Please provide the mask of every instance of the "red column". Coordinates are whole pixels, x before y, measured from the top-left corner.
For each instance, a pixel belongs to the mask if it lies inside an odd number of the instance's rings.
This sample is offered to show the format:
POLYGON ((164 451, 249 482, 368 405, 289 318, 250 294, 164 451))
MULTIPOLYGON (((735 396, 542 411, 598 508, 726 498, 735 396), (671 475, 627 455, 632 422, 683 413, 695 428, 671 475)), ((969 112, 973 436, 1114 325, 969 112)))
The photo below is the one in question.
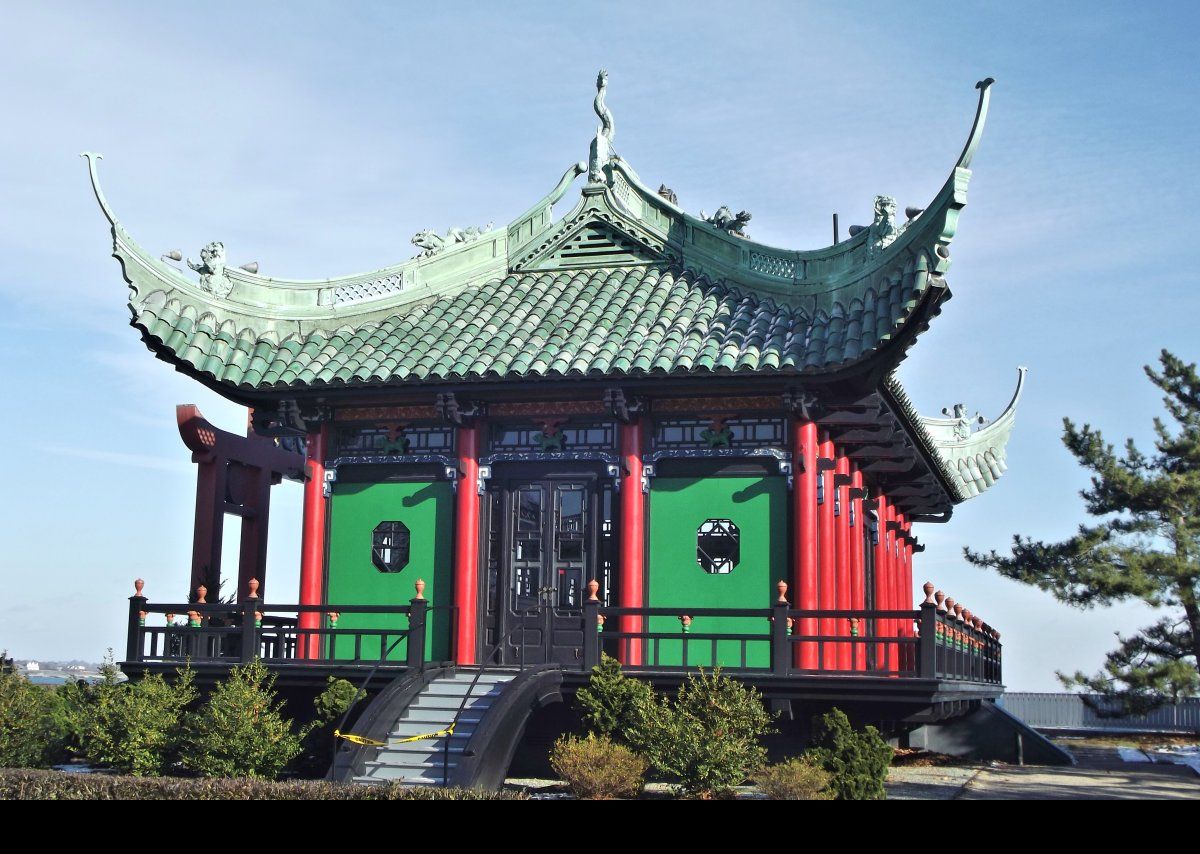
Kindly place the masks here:
MULTIPOLYGON (((836 553, 835 557, 836 579, 836 609, 841 610, 850 610, 854 607, 852 593, 850 545, 851 541, 849 487, 847 483, 836 487, 837 505, 840 509, 836 522, 836 553)), ((837 669, 843 671, 852 670, 852 644, 843 643, 838 645, 837 662, 837 669)), ((849 481, 849 461, 839 449, 835 471, 838 481, 849 481)), ((844 617, 836 620, 837 635, 850 635, 850 620, 844 617)))
MULTIPOLYGON (((328 425, 323 423, 318 429, 309 433, 307 439, 306 481, 304 491, 299 603, 303 605, 322 605, 324 601, 325 552, 327 503, 324 496, 328 425)), ((297 657, 308 659, 321 658, 320 638, 317 634, 301 637, 297 651, 297 657)), ((298 628, 315 630, 322 628, 322 614, 313 612, 298 614, 298 628)))
MULTIPOLYGON (((865 523, 861 499, 855 498, 848 502, 849 517, 854 519, 854 527, 849 528, 850 588, 851 608, 864 611, 866 607, 864 537, 865 523)), ((854 670, 866 669, 866 645, 855 643, 853 647, 854 670)), ((854 464, 850 463, 852 489, 862 489, 863 482, 861 473, 854 464)), ((858 625, 860 635, 864 635, 868 627, 864 619, 860 619, 858 625)))
MULTIPOLYGON (((886 497, 881 495, 878 499, 878 525, 875 555, 875 609, 880 610, 890 610, 892 601, 890 580, 891 566, 889 555, 890 536, 887 530, 887 523, 891 517, 890 508, 886 497)), ((879 644, 877 648, 877 656, 876 667, 882 669, 894 669, 895 663, 892 659, 892 651, 889 644, 879 644)), ((879 636, 888 636, 891 632, 891 620, 879 618, 876 622, 876 631, 879 636)))
MULTIPOLYGON (((645 520, 645 495, 642 490, 643 466, 642 458, 643 432, 640 420, 620 425, 620 444, 623 468, 620 493, 620 536, 618 570, 618 606, 624 608, 645 608, 645 520)), ((637 666, 643 662, 643 644, 631 641, 618 647, 622 663, 637 666)), ((618 619, 618 632, 644 632, 644 618, 635 616, 618 619)))
MULTIPOLYGON (((826 435, 822 435, 818 450, 820 458, 818 476, 820 480, 822 501, 818 509, 819 540, 818 553, 818 603, 821 611, 833 611, 837 606, 835 489, 835 469, 828 466, 835 464, 835 452, 833 443, 826 435)), ((826 642, 819 645, 820 659, 819 667, 823 670, 836 668, 837 645, 826 642)), ((821 636, 829 637, 838 633, 838 621, 831 617, 824 617, 818 622, 821 636)))
MULTIPOLYGON (((900 562, 898 558, 897 537, 894 531, 889 530, 887 534, 887 571, 888 609, 897 611, 902 608, 900 576, 901 570, 900 562)), ((901 668, 899 644, 891 643, 888 660, 890 670, 897 671, 901 668)), ((900 619, 893 618, 888 620, 889 634, 892 638, 902 635, 902 623, 900 619)), ((889 502, 887 508, 887 516, 888 528, 892 527, 890 523, 897 521, 895 506, 889 502)))
MULTIPOLYGON (((792 586, 794 607, 803 610, 815 610, 818 606, 817 569, 817 542, 818 510, 816 501, 817 429, 815 423, 794 420, 792 433, 794 466, 793 525, 793 551, 794 559, 792 586)), ((800 643, 794 664, 803 669, 816 669, 818 665, 817 645, 811 643, 800 643)), ((797 633, 810 636, 817 634, 817 621, 812 619, 800 619, 797 633)))
POLYGON ((455 659, 458 664, 475 664, 477 655, 477 604, 479 592, 479 536, 480 504, 478 492, 478 459, 480 426, 478 422, 469 426, 458 427, 456 431, 456 441, 458 464, 458 478, 456 493, 454 583, 455 623, 455 659))

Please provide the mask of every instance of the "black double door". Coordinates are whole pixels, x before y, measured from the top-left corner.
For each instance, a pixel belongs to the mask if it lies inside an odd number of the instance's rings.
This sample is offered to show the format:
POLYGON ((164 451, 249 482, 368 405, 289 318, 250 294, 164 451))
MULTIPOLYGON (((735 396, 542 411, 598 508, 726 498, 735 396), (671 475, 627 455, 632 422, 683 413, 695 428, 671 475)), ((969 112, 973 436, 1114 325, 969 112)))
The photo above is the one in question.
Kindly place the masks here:
POLYGON ((499 644, 490 661, 502 664, 576 663, 581 660, 583 639, 582 605, 588 581, 597 576, 597 556, 600 550, 599 497, 596 475, 586 473, 493 480, 489 500, 489 536, 485 655, 499 644))

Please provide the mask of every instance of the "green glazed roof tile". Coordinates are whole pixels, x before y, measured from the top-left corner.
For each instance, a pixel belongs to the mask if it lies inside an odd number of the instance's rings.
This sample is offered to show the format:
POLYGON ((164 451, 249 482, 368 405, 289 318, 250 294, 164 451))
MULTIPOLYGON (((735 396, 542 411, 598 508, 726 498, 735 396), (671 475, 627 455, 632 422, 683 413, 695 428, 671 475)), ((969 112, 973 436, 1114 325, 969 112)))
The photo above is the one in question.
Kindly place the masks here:
POLYGON ((825 372, 866 357, 884 345, 913 312, 927 288, 916 289, 912 277, 901 277, 874 290, 853 293, 849 302, 811 315, 800 305, 785 303, 677 268, 638 266, 520 273, 498 278, 411 306, 392 315, 329 331, 281 329, 278 344, 272 329, 240 328, 180 299, 181 293, 157 291, 132 303, 134 320, 154 349, 220 382, 246 389, 338 385, 435 382, 473 378, 582 377, 686 373, 825 372))

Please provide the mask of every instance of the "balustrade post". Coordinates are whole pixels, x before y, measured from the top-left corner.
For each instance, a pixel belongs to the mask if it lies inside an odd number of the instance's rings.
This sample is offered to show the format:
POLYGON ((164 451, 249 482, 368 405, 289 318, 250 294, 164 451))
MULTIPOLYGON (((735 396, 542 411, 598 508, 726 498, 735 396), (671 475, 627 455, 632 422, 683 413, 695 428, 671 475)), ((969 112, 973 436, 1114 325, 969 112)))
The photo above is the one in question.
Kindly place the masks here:
POLYGON ((780 676, 788 675, 791 666, 792 654, 792 645, 789 639, 787 613, 789 606, 786 596, 788 586, 786 582, 780 581, 777 586, 779 593, 777 600, 773 604, 771 621, 771 650, 772 674, 780 676))
POLYGON ((141 578, 134 580, 135 594, 129 598, 129 615, 126 657, 127 661, 141 661, 143 657, 143 636, 142 627, 144 623, 142 614, 148 601, 142 594, 144 582, 141 578))
POLYGON ((937 604, 934 598, 934 585, 927 581, 923 587, 926 597, 920 607, 919 646, 918 659, 918 677, 926 679, 936 679, 937 604))
POLYGON ((240 614, 242 630, 240 659, 243 664, 250 662, 257 657, 259 649, 258 630, 256 625, 259 600, 257 593, 259 582, 255 579, 250 579, 249 585, 250 593, 243 598, 240 604, 240 614))
POLYGON ((600 633, 599 610, 601 604, 598 595, 599 583, 594 579, 587 583, 588 596, 583 603, 583 668, 585 672, 589 671, 600 663, 600 633))
POLYGON ((407 639, 407 667, 411 670, 424 670, 425 661, 426 618, 428 602, 423 595, 425 584, 420 578, 415 584, 416 592, 416 597, 410 600, 409 631, 407 639))

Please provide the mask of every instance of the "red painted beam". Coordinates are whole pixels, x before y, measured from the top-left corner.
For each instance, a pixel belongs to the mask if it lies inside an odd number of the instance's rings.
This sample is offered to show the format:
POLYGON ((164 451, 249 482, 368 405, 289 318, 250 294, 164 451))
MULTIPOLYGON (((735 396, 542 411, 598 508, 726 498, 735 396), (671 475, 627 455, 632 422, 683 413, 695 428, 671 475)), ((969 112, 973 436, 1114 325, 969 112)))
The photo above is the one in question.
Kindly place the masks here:
MULTIPOLYGON (((836 529, 835 533, 836 553, 835 569, 836 573, 836 609, 849 610, 854 607, 853 602, 851 572, 851 538, 853 532, 849 525, 850 515, 849 484, 836 486, 837 506, 840 514, 835 518, 836 529)), ((837 646, 837 670, 846 671, 853 669, 852 644, 844 643, 837 646)), ((843 452, 838 450, 836 473, 838 481, 846 481, 849 477, 850 463, 843 452)), ((837 634, 850 636, 850 621, 844 618, 837 620, 837 634)))
MULTIPOLYGON (((619 436, 622 464, 620 496, 620 532, 617 591, 619 607, 638 608, 645 607, 645 495, 642 490, 643 466, 643 428, 639 420, 620 425, 619 436)), ((633 666, 640 665, 643 660, 642 644, 631 640, 619 653, 622 663, 633 666)), ((644 632, 644 621, 642 617, 631 616, 620 619, 618 626, 620 632, 644 632)))
MULTIPOLYGON (((797 419, 792 424, 794 487, 793 504, 793 561, 792 596, 796 608, 812 611, 818 607, 817 567, 818 557, 817 535, 818 531, 817 484, 817 428, 815 424, 797 419)), ((818 651, 815 643, 801 643, 795 657, 795 664, 802 669, 816 669, 818 665, 818 651)), ((802 619, 798 628, 800 635, 815 635, 817 631, 817 620, 802 619)))
POLYGON ((477 663, 477 604, 479 593, 479 544, 480 502, 477 488, 480 423, 456 429, 456 441, 459 477, 456 489, 454 595, 456 611, 455 628, 455 659, 458 664, 467 665, 477 663))
MULTIPOLYGON (((818 607, 823 611, 835 610, 837 606, 837 586, 836 567, 837 557, 835 503, 835 469, 825 467, 821 462, 817 476, 820 483, 822 500, 818 507, 818 607)), ((837 644, 823 643, 820 647, 820 660, 819 665, 822 670, 836 669, 837 644)), ((824 461, 835 462, 834 443, 823 433, 818 448, 819 459, 824 461)), ((839 634, 837 619, 826 617, 819 621, 819 633, 826 637, 839 634)))
MULTIPOLYGON (((327 519, 327 501, 324 496, 325 466, 328 437, 328 424, 322 424, 318 429, 308 433, 306 445, 306 479, 304 488, 299 603, 303 605, 323 605, 325 596, 324 592, 327 519)), ((302 635, 297 650, 297 657, 305 659, 321 658, 321 644, 319 635, 302 635)), ((316 630, 322 627, 322 614, 313 612, 304 612, 298 615, 298 628, 316 630)))

